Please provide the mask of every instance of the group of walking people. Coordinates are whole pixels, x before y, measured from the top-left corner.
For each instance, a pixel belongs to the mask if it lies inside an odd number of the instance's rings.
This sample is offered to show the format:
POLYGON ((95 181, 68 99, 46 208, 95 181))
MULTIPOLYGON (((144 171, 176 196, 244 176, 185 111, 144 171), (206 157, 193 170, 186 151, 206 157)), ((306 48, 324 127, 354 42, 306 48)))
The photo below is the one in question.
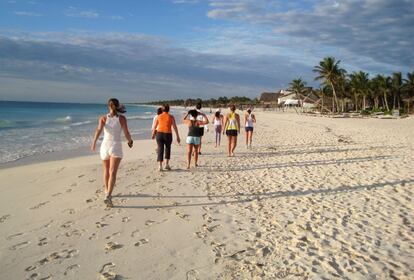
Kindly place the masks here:
MULTIPOLYGON (((126 111, 116 98, 112 98, 108 100, 108 113, 100 118, 92 141, 91 150, 95 151, 96 147, 96 143, 103 130, 104 134, 100 149, 100 155, 103 166, 103 177, 105 192, 105 203, 108 207, 112 207, 112 194, 115 183, 118 168, 123 155, 121 140, 121 134, 123 132, 130 148, 133 148, 133 141, 129 132, 126 117, 123 115, 126 111)), ((154 118, 152 128, 152 139, 155 139, 157 143, 157 159, 159 171, 170 170, 171 147, 173 140, 173 130, 178 144, 181 142, 175 118, 169 113, 170 109, 169 104, 165 104, 157 109, 157 114, 154 118)), ((195 108, 190 110, 183 115, 182 122, 189 128, 186 139, 187 149, 187 169, 190 169, 192 158, 194 158, 194 166, 198 167, 198 159, 201 152, 202 138, 207 126, 210 122, 206 114, 201 111, 201 103, 198 103, 195 108)), ((228 157, 233 157, 235 149, 237 145, 237 138, 240 133, 241 125, 240 115, 236 111, 235 105, 229 106, 230 112, 223 116, 220 110, 216 111, 211 120, 214 125, 215 141, 215 147, 220 146, 222 134, 226 134, 228 139, 227 153, 228 157)), ((246 148, 251 148, 252 141, 253 127, 256 122, 256 118, 249 107, 244 116, 244 124, 246 135, 246 148)))

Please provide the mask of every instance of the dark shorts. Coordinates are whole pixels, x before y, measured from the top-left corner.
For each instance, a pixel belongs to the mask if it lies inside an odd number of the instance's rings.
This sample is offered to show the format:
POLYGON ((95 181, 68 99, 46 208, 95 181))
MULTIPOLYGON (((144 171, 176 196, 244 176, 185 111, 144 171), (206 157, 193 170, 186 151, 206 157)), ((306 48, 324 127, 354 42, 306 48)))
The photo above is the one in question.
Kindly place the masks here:
POLYGON ((226 135, 229 136, 238 136, 238 131, 236 130, 226 130, 226 135))
POLYGON ((204 127, 199 127, 199 134, 201 138, 204 134, 204 127))
POLYGON ((245 131, 248 132, 253 132, 253 127, 245 127, 245 131))

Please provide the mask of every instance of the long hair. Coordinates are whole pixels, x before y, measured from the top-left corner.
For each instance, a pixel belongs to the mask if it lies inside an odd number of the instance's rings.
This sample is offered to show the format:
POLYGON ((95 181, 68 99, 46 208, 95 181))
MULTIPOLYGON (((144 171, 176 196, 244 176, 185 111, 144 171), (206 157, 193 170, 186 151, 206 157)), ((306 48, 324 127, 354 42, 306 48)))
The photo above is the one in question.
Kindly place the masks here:
POLYGON ((112 101, 112 105, 113 103, 115 107, 117 113, 126 113, 125 106, 121 104, 120 103, 118 99, 114 98, 110 98, 108 101, 108 106, 112 101))

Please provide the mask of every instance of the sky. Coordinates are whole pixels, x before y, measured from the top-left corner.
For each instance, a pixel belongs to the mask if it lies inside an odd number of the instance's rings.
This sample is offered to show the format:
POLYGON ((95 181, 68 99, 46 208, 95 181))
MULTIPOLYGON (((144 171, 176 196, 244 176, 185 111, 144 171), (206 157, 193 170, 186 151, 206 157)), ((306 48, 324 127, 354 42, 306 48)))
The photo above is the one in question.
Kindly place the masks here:
POLYGON ((334 56, 348 72, 365 71, 372 77, 379 73, 388 75, 397 71, 405 74, 414 70, 414 0, 302 0, 294 1, 272 0, 102 0, 98 1, 38 0, 0 0, 0 100, 74 102, 104 102, 110 97, 117 97, 123 102, 138 102, 192 98, 216 98, 220 96, 247 96, 253 98, 265 91, 274 91, 288 87, 292 79, 301 78, 310 86, 319 87, 312 70, 325 56, 334 56))

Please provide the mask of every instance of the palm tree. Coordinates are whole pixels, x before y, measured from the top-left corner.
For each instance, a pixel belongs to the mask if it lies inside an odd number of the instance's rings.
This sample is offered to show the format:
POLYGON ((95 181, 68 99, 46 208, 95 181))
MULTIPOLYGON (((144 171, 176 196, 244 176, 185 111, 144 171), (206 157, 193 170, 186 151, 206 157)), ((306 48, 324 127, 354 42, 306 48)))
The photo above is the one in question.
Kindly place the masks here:
POLYGON ((339 111, 339 107, 338 100, 335 88, 335 85, 340 76, 346 72, 345 70, 339 67, 340 60, 336 61, 337 60, 333 57, 325 57, 318 65, 314 67, 313 72, 315 72, 319 74, 320 75, 315 78, 315 80, 324 80, 324 83, 330 85, 332 89, 334 98, 334 100, 336 104, 337 111, 339 111))
POLYGON ((382 95, 383 97, 383 105, 384 105, 386 110, 389 111, 388 98, 388 94, 390 91, 390 84, 391 79, 382 75, 378 74, 373 80, 375 87, 382 95))
POLYGON ((304 91, 306 83, 305 81, 304 81, 300 78, 296 79, 295 79, 290 83, 289 84, 290 86, 292 91, 295 93, 297 98, 300 103, 302 110, 303 113, 303 99, 301 102, 301 95, 304 91))
POLYGON ((351 90, 354 94, 355 104, 355 109, 357 112, 358 108, 358 97, 361 96, 363 97, 362 109, 365 110, 366 106, 366 97, 368 96, 369 92, 369 82, 368 73, 361 71, 357 72, 353 72, 353 73, 349 75, 350 79, 351 90))
POLYGON ((393 97, 393 110, 397 109, 396 108, 396 105, 398 105, 398 109, 400 109, 400 97, 401 91, 403 87, 402 75, 401 72, 397 72, 393 73, 391 82, 393 97))
POLYGON ((414 96, 414 71, 410 73, 407 73, 407 79, 404 79, 403 90, 408 100, 408 104, 407 111, 409 114, 410 106, 411 101, 412 103, 412 99, 414 96))
MULTIPOLYGON (((322 85, 324 86, 320 87, 319 92, 321 95, 321 112, 323 115, 323 110, 325 109, 330 112, 331 111, 323 106, 325 106, 324 102, 325 98, 325 96, 330 95, 332 95, 332 91, 330 87, 327 85, 322 85)), ((333 105, 332 109, 334 107, 333 105)))

